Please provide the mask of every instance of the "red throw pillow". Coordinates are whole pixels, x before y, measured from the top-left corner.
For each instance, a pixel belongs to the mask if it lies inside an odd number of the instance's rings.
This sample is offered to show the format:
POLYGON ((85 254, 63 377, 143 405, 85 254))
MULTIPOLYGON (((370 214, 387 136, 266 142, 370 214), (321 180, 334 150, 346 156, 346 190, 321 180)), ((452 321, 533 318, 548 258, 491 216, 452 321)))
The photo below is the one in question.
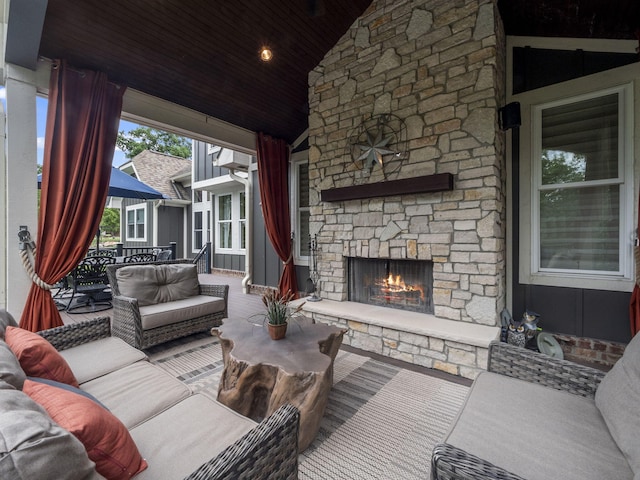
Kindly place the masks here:
POLYGON ((90 459, 96 464, 96 471, 103 476, 110 480, 125 480, 134 476, 147 468, 147 463, 141 456, 127 429, 117 417, 90 399, 72 392, 49 385, 35 382, 27 379, 22 390, 44 408, 55 422, 78 438, 84 446, 90 459))
POLYGON ((5 341, 17 357, 20 364, 27 376, 46 378, 52 380, 68 384, 76 387, 80 387, 71 369, 66 361, 52 345, 48 341, 37 334, 18 327, 8 326, 5 332, 5 341))

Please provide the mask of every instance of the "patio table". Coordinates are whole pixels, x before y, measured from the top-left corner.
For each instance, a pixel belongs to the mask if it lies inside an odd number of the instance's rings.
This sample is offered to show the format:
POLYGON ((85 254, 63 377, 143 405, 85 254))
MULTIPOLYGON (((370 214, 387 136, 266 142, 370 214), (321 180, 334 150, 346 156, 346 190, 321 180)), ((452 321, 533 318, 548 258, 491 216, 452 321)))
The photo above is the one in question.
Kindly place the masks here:
POLYGON ((225 320, 222 326, 212 330, 220 339, 223 357, 224 369, 220 380, 217 399, 237 412, 258 422, 267 417, 282 405, 288 403, 297 407, 300 412, 299 450, 303 452, 315 438, 328 401, 328 395, 333 383, 333 363, 347 330, 321 323, 315 323, 305 318, 289 324, 286 337, 280 340, 271 340, 265 326, 257 325, 244 320, 225 320))

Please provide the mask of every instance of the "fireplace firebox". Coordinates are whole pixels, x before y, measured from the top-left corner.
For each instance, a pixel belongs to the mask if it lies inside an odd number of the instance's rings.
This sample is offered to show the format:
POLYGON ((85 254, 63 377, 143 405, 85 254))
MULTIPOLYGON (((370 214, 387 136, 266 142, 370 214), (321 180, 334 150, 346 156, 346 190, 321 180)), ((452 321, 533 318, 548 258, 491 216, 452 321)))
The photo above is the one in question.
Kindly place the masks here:
POLYGON ((433 262, 418 260, 402 260, 349 257, 348 262, 348 296, 350 301, 417 312, 433 314, 432 288, 433 282, 433 262))

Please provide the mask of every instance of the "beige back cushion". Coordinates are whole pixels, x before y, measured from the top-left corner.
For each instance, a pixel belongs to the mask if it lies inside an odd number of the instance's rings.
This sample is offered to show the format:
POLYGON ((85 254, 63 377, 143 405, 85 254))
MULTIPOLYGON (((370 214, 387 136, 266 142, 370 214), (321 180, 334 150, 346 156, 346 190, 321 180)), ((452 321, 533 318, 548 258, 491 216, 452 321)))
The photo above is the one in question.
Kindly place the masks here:
POLYGON ((0 309, 0 339, 4 339, 6 327, 9 326, 13 326, 17 327, 19 325, 14 318, 9 312, 4 309, 0 309))
POLYGON ((602 415, 613 438, 626 457, 634 473, 636 478, 640 479, 640 416, 637 409, 640 404, 640 334, 636 334, 625 350, 624 354, 606 375, 596 391, 595 402, 602 415))
POLYGON ((144 306, 184 299, 199 294, 199 284, 196 264, 167 264, 165 265, 132 265, 118 269, 116 275, 119 290, 121 295, 138 299, 139 306, 144 306))

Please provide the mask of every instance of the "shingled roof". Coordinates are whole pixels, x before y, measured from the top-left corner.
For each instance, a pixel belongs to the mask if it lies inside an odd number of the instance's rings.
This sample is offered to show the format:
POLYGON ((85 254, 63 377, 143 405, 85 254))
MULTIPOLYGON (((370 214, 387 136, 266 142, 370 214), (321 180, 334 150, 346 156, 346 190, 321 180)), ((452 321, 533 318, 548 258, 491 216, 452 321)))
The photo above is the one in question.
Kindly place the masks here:
POLYGON ((191 200, 190 189, 178 182, 175 182, 171 179, 178 174, 191 170, 192 163, 191 159, 187 159, 153 151, 145 150, 131 159, 130 163, 132 164, 138 177, 138 179, 172 199, 187 200, 191 200))

